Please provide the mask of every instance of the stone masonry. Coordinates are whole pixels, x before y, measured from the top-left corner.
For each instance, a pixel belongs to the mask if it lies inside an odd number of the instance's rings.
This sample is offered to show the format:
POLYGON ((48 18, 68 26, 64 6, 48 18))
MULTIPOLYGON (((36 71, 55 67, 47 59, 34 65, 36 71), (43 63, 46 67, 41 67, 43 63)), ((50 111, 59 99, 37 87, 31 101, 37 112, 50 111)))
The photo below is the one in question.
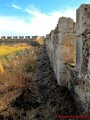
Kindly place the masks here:
POLYGON ((74 98, 77 99, 79 98, 80 102, 84 109, 84 111, 90 115, 90 4, 84 4, 80 6, 78 10, 77 8, 76 21, 76 29, 77 41, 76 45, 77 43, 76 52, 76 70, 77 70, 79 74, 77 79, 78 85, 74 85, 74 89, 77 96, 77 97, 74 98))
POLYGON ((59 86, 60 85, 64 86, 69 87, 70 74, 69 73, 67 69, 66 68, 65 64, 69 63, 73 63, 75 64, 76 59, 75 55, 76 57, 76 37, 75 28, 75 24, 71 18, 69 18, 61 17, 58 22, 57 26, 54 31, 53 29, 49 35, 47 35, 46 40, 46 45, 49 57, 55 73, 59 86))
POLYGON ((71 18, 69 18, 61 17, 58 22, 57 26, 56 26, 55 30, 52 30, 49 35, 46 36, 46 46, 50 61, 54 71, 56 77, 59 85, 67 87, 71 90, 71 92, 73 91, 74 98, 80 106, 80 108, 82 115, 86 115, 86 114, 90 115, 90 4, 83 4, 77 9, 76 14, 76 22, 75 24, 71 18), (67 65, 69 65, 69 69, 67 69, 67 65), (70 68, 70 66, 74 67, 75 68, 70 68))
POLYGON ((87 71, 89 74, 90 70, 89 66, 90 56, 90 5, 81 5, 79 9, 77 9, 77 17, 76 15, 77 19, 76 25, 77 27, 77 33, 76 31, 77 37, 77 70, 78 70, 80 74, 87 75, 87 71))

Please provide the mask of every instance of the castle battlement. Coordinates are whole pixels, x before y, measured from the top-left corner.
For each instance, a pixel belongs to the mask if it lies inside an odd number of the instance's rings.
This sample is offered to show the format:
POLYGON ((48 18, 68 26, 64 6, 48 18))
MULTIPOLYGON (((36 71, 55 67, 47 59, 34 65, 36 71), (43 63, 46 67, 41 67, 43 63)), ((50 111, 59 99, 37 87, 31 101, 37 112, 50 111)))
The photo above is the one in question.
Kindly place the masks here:
POLYGON ((0 36, 0 40, 30 40, 37 39, 38 36, 0 36))

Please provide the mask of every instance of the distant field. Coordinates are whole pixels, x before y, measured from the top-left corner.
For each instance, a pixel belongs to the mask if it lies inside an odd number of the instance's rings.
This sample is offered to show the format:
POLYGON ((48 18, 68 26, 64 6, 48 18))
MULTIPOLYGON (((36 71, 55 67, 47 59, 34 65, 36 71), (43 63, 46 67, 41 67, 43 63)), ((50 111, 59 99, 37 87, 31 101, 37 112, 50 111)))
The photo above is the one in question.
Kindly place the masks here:
POLYGON ((16 52, 22 50, 26 48, 28 48, 30 47, 26 44, 17 44, 12 46, 6 45, 1 45, 0 48, 0 56, 6 55, 11 53, 16 52))
POLYGON ((3 67, 3 66, 6 62, 6 61, 10 60, 6 58, 11 58, 13 57, 11 56, 15 57, 14 54, 26 49, 29 49, 31 47, 29 46, 28 45, 23 43, 24 44, 20 43, 22 44, 17 44, 10 46, 12 45, 0 45, 0 72, 3 73, 5 71, 3 67), (10 57, 8 57, 8 56, 9 56, 10 57))

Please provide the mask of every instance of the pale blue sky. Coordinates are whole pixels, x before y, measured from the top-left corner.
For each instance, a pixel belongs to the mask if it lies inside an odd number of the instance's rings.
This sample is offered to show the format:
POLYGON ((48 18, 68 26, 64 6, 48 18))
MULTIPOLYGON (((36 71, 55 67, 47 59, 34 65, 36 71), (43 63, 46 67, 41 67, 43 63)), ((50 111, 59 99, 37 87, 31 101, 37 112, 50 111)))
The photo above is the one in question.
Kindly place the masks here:
POLYGON ((82 4, 86 3, 90 4, 90 0, 5 0, 0 0, 0 36, 5 35, 25 35, 44 35, 50 32, 52 28, 53 29, 54 29, 57 23, 58 19, 62 16, 70 17, 75 20, 75 12, 78 7, 82 4))

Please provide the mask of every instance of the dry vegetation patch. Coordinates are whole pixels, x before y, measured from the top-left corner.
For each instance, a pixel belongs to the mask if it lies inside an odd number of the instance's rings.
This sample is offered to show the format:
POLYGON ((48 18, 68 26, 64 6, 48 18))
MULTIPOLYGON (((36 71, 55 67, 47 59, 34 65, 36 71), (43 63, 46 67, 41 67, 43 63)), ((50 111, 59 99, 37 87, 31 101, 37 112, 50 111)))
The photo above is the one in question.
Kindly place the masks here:
MULTIPOLYGON (((2 51, 1 56, 0 73, 0 92, 6 91, 6 89, 14 89, 18 87, 22 86, 23 82, 23 81, 27 76, 29 72, 33 72, 34 68, 35 61, 34 48, 25 44, 18 44, 20 45, 7 46, 3 46, 3 50, 4 48, 6 52, 7 47, 9 49, 6 53, 2 51), (12 51, 9 50, 12 49, 12 51), (11 55, 10 53, 11 51, 11 55)), ((0 49, 2 49, 2 45, 1 47, 0 49)))
POLYGON ((17 91, 23 88, 26 88, 24 87, 30 85, 30 84, 27 83, 31 83, 31 86, 33 86, 33 82, 31 82, 34 77, 34 73, 36 60, 36 56, 35 51, 37 50, 38 53, 37 46, 35 47, 28 45, 24 43, 23 44, 21 43, 22 44, 11 45, 13 46, 6 45, 6 46, 4 45, 0 46, 0 106, 4 106, 2 107, 0 107, 0 111, 3 111, 1 110, 6 109, 12 100, 16 98, 14 97, 17 96, 17 91), (10 97, 12 98, 8 98, 8 96, 12 95, 12 94, 14 95, 10 97), (5 97, 6 95, 6 99, 5 97), (8 104, 5 104, 6 103, 8 104))

